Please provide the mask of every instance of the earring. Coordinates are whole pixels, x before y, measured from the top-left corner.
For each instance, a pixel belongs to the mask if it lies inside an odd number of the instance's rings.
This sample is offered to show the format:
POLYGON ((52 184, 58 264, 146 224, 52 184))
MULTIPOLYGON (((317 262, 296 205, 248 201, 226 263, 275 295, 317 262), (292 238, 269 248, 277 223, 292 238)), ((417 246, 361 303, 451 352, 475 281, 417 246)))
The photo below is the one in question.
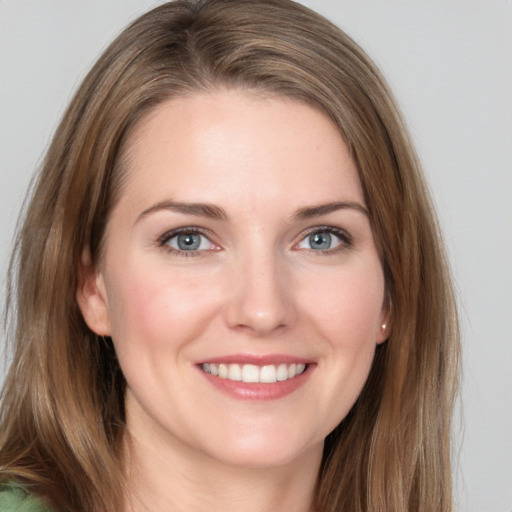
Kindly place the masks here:
POLYGON ((386 331, 387 325, 388 324, 384 323, 382 324, 381 325, 381 329, 384 333, 386 331))

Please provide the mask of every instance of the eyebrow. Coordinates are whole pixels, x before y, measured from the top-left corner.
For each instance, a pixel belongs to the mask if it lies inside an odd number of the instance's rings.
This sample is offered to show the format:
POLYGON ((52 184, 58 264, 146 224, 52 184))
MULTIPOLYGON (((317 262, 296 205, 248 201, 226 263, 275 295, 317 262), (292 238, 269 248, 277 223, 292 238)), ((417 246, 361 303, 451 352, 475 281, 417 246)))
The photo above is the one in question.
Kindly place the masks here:
MULTIPOLYGON (((191 203, 166 200, 155 204, 144 210, 137 218, 136 223, 150 214, 163 210, 167 210, 186 215, 190 215, 208 218, 215 220, 227 220, 228 216, 224 209, 215 205, 207 203, 191 203)), ((364 206, 359 203, 350 201, 338 201, 328 203, 300 208, 292 216, 292 220, 304 220, 328 214, 343 209, 352 209, 360 212, 368 217, 368 211, 364 206)))
POLYGON ((227 220, 227 215, 224 209, 214 205, 205 203, 191 203, 171 201, 169 200, 156 203, 142 212, 135 221, 138 222, 144 217, 152 213, 164 210, 169 210, 183 214, 204 217, 216 220, 227 220))
POLYGON ((351 209, 361 212, 368 217, 369 215, 367 208, 359 203, 350 201, 338 201, 318 205, 301 208, 293 215, 293 219, 298 220, 304 220, 328 214, 338 210, 351 209))

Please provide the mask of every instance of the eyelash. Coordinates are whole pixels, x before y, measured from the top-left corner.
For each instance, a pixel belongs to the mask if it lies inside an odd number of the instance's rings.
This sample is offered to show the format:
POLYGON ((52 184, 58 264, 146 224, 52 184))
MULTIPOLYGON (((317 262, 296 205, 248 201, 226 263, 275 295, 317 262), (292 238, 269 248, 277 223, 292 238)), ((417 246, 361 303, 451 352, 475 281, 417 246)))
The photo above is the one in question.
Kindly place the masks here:
POLYGON ((183 257, 196 257, 201 256, 204 251, 198 250, 191 250, 189 251, 176 249, 167 245, 170 240, 180 235, 201 235, 215 245, 215 243, 211 241, 211 234, 201 228, 195 227, 185 227, 172 230, 165 233, 158 238, 158 246, 166 249, 168 253, 183 257))
MULTIPOLYGON (((196 235, 200 235, 204 237, 214 245, 216 244, 211 241, 211 234, 201 228, 195 227, 185 227, 172 230, 165 233, 158 238, 157 243, 158 247, 165 248, 168 253, 183 257, 197 257, 202 255, 205 250, 184 250, 176 249, 167 245, 169 241, 178 236, 183 234, 196 235)), ((334 248, 326 249, 304 249, 317 255, 327 255, 336 253, 344 250, 353 245, 353 238, 344 230, 330 226, 316 226, 303 233, 299 241, 293 247, 295 248, 313 234, 318 233, 327 233, 335 236, 340 240, 340 244, 334 248)))
POLYGON ((293 246, 296 247, 310 236, 316 233, 327 233, 335 236, 340 240, 340 244, 334 248, 326 249, 305 249, 317 255, 331 255, 345 250, 353 245, 353 240, 352 236, 342 229, 331 226, 316 226, 306 231, 301 237, 300 241, 293 246))

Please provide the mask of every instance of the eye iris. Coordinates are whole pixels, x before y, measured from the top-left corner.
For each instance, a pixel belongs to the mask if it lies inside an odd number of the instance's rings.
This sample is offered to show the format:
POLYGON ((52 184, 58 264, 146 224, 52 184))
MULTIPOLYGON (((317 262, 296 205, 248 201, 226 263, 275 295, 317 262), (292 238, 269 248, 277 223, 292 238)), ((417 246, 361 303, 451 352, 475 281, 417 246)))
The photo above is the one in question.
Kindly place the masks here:
POLYGON ((316 249, 322 250, 329 249, 331 245, 332 236, 328 233, 324 232, 322 233, 314 233, 309 236, 309 240, 311 248, 316 249))
POLYGON ((200 235, 196 233, 186 233, 178 235, 177 240, 177 244, 180 250, 197 250, 199 247, 201 242, 200 235))

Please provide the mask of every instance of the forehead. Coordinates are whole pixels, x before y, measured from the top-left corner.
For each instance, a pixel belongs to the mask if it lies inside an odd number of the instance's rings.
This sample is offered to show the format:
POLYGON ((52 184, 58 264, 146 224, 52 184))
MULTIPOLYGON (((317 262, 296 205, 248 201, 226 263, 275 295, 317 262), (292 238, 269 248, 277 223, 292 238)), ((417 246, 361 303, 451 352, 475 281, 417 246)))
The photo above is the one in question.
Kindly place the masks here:
POLYGON ((216 202, 238 197, 242 194, 256 202, 284 199, 283 192, 309 202, 331 200, 347 199, 362 200, 361 188, 357 171, 348 149, 334 123, 322 112, 302 102, 283 97, 265 96, 250 92, 235 90, 193 95, 169 100, 159 105, 139 122, 126 141, 123 158, 125 177, 122 196, 135 194, 141 200, 175 198, 186 200, 216 202))

